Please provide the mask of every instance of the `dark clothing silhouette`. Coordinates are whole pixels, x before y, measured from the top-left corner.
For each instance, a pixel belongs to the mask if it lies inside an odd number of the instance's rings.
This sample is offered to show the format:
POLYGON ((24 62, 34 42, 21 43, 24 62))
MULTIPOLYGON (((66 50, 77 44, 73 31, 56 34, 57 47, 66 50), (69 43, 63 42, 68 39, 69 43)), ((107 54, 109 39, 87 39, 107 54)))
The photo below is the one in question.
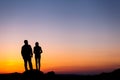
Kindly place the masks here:
POLYGON ((25 70, 28 70, 27 65, 28 62, 29 64, 30 70, 34 69, 33 68, 32 65, 31 58, 33 54, 32 53, 32 49, 30 45, 29 45, 27 40, 24 41, 25 45, 22 46, 21 53, 24 60, 24 64, 25 70))
POLYGON ((41 58, 42 48, 40 47, 38 42, 36 42, 34 49, 35 58, 36 68, 36 69, 40 70, 40 62, 41 58))

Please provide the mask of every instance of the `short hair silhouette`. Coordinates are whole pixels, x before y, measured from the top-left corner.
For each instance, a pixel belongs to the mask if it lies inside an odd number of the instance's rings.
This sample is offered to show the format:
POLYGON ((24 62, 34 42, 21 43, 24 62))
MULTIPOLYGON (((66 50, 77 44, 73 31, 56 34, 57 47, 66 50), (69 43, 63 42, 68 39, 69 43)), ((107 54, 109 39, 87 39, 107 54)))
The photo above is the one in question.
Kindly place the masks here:
POLYGON ((36 42, 35 45, 38 46, 39 44, 40 43, 36 42))
POLYGON ((27 44, 28 44, 28 40, 24 40, 24 43, 27 44))

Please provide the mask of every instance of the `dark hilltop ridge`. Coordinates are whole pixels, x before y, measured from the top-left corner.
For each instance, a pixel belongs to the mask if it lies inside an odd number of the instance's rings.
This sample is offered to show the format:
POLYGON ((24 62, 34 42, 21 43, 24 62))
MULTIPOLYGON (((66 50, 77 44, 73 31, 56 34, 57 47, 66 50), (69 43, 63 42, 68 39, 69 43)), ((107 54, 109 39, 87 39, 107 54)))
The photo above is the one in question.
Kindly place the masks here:
POLYGON ((120 80, 120 69, 117 69, 109 73, 102 73, 98 75, 67 75, 63 74, 65 75, 59 74, 55 74, 55 72, 53 71, 51 71, 47 73, 43 73, 42 71, 34 70, 30 71, 26 71, 22 73, 16 73, 4 74, 0 74, 0 80, 120 80))

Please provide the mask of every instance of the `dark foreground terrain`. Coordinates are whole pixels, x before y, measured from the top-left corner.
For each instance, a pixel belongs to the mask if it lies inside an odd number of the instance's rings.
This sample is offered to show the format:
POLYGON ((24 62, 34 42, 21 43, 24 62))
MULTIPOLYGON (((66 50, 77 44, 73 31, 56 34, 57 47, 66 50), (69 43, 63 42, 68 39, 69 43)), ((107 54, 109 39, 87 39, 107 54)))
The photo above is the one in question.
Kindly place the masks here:
POLYGON ((24 73, 18 73, 4 74, 0 74, 0 80, 120 80, 120 69, 118 69, 110 73, 104 73, 97 75, 90 75, 92 76, 88 75, 83 75, 85 76, 81 75, 60 75, 56 74, 52 71, 45 74, 42 72, 37 70, 22 72, 24 73))

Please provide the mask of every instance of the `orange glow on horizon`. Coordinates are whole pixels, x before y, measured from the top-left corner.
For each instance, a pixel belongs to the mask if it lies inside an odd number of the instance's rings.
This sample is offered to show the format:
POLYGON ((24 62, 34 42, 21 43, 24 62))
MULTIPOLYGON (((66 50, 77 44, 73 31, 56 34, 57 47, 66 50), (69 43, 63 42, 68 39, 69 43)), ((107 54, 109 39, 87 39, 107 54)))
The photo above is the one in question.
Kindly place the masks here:
MULTIPOLYGON (((110 47, 103 48, 97 47, 90 47, 82 48, 82 46, 78 47, 73 47, 73 46, 68 47, 66 46, 62 47, 62 45, 60 45, 57 47, 51 45, 49 46, 42 46, 43 50, 41 61, 41 69, 43 72, 54 71, 58 73, 67 73, 80 71, 78 72, 96 71, 94 70, 101 72, 99 71, 105 70, 118 68, 120 67, 118 63, 120 63, 120 62, 119 58, 120 54, 118 54, 120 51, 118 48, 114 48, 110 49, 110 47)), ((1 50, 0 51, 1 56, 0 60, 0 64, 3 64, 0 67, 0 73, 20 72, 22 72, 24 71, 24 65, 22 57, 20 52, 22 48, 14 45, 10 46, 10 45, 6 47, 4 46, 0 47, 1 50)), ((32 59, 33 67, 35 70, 35 66, 34 55, 32 59)), ((22 45, 24 44, 20 44, 18 45, 22 45)), ((34 44, 31 45, 34 46, 34 44)))

